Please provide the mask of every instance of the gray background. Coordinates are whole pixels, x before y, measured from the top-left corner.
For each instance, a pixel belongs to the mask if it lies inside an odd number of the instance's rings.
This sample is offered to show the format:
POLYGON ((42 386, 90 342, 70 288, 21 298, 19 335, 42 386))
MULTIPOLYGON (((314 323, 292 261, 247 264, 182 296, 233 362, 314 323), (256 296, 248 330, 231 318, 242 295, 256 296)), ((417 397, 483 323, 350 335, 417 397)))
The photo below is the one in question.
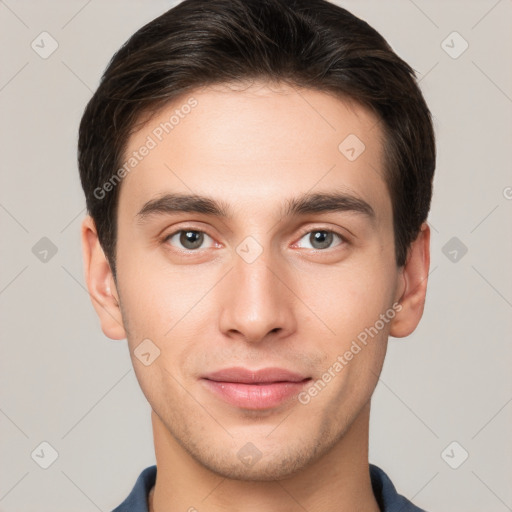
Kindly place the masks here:
MULTIPOLYGON (((135 379, 125 341, 111 341, 103 335, 84 285, 79 230, 85 204, 76 167, 77 127, 83 110, 111 56, 133 32, 174 4, 166 1, 32 1, 0 0, 0 101, 2 150, 0 160, 0 223, 2 232, 0 279, 1 336, 0 375, 0 511, 109 511, 127 496, 141 470, 154 462, 150 409, 135 379), (45 60, 30 46, 45 30, 58 42, 58 49, 45 60), (51 449, 40 443, 48 442, 59 456, 46 470, 39 466, 52 461, 51 449), (47 237, 58 251, 45 253, 48 245, 47 237)), ((512 509, 512 377, 511 373, 512 283, 511 263, 512 175, 512 0, 448 1, 407 0, 393 1, 344 0, 338 2, 381 32, 397 53, 417 71, 427 101, 433 113, 439 152, 430 222, 432 229, 432 260, 425 313, 419 328, 408 339, 390 339, 388 355, 373 401, 370 440, 370 461, 385 469, 400 492, 428 511, 503 512, 512 509), (455 31, 470 45, 462 55, 463 40, 450 34, 455 31)))

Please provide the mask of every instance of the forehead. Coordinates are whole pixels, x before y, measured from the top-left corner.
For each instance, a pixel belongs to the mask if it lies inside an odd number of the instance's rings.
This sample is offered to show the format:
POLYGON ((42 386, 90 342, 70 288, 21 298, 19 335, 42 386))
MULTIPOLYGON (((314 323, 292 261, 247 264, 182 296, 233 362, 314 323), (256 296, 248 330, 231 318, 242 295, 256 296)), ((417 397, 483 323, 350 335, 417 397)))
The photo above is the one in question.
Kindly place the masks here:
POLYGON ((119 209, 133 217, 144 203, 165 193, 174 192, 205 195, 223 200, 242 212, 252 205, 270 211, 272 203, 299 193, 330 191, 344 191, 365 200, 383 214, 392 210, 384 176, 383 141, 379 120, 372 112, 357 103, 339 98, 324 92, 284 85, 257 83, 244 88, 222 85, 206 87, 182 96, 162 108, 129 138, 124 158, 126 171, 120 193, 119 209))

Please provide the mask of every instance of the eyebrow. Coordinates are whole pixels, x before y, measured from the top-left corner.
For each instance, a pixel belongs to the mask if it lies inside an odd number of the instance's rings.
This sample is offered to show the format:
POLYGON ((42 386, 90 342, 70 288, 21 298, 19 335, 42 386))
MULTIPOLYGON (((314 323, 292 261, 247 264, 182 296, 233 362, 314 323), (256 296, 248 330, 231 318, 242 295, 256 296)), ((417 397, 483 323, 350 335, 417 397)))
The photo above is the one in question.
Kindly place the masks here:
MULTIPOLYGON (((281 217, 287 217, 332 212, 351 212, 361 214, 373 223, 377 217, 371 205, 362 199, 346 193, 334 192, 324 192, 322 193, 308 193, 287 200, 285 205, 281 212, 281 217)), ((146 202, 136 216, 138 222, 143 223, 150 217, 180 213, 198 213, 227 219, 233 217, 232 211, 229 204, 206 196, 191 194, 169 193, 146 202)))

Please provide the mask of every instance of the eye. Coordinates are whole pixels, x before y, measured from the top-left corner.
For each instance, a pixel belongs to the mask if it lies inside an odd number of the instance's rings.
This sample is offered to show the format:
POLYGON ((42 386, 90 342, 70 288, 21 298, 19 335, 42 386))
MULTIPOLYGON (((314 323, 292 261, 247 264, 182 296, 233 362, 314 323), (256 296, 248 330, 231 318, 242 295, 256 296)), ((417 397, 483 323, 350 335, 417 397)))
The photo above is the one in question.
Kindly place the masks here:
POLYGON ((171 234, 165 237, 163 241, 167 243, 168 241, 171 245, 175 246, 172 242, 173 240, 178 242, 181 246, 180 249, 183 248, 187 250, 195 250, 201 247, 206 237, 208 237, 212 241, 211 237, 202 231, 189 229, 182 229, 171 234))
POLYGON ((302 236, 301 240, 306 239, 310 243, 310 247, 305 248, 311 248, 317 250, 322 250, 330 247, 333 241, 336 237, 341 240, 340 246, 347 241, 342 235, 330 230, 318 229, 316 230, 308 231, 302 236))

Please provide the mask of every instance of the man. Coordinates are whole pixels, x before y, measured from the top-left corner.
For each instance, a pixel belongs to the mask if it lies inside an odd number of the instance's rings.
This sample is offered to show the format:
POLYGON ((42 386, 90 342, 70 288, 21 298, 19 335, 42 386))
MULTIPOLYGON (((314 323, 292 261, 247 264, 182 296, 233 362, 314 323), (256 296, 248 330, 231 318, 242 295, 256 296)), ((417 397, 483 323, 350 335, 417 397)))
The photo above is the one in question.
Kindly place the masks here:
POLYGON ((432 119, 411 69, 372 27, 341 8, 322 0, 186 0, 137 31, 113 57, 83 115, 79 136, 79 168, 89 214, 81 225, 86 282, 104 334, 112 339, 127 339, 136 376, 152 410, 156 465, 143 470, 130 495, 115 511, 367 511, 420 511, 397 491, 384 471, 367 460, 370 404, 386 353, 388 336, 403 337, 414 331, 423 313, 429 265, 429 229, 427 223, 436 158, 432 119))

